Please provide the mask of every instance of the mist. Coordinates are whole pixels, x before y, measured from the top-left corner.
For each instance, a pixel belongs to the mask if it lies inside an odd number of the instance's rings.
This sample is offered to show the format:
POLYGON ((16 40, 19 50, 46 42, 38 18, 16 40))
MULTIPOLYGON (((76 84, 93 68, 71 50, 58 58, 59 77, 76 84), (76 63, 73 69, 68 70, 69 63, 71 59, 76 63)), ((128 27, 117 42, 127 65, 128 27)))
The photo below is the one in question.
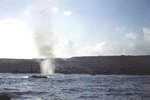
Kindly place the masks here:
POLYGON ((54 73, 55 65, 53 63, 54 58, 53 60, 54 56, 55 58, 54 52, 54 48, 56 45, 56 38, 53 33, 51 29, 52 25, 51 20, 51 15, 50 8, 51 2, 47 0, 42 0, 44 1, 38 1, 35 3, 31 5, 33 5, 32 20, 33 18, 32 24, 34 28, 33 36, 34 40, 37 50, 38 54, 40 58, 44 58, 45 59, 41 62, 40 66, 41 64, 41 73, 44 74, 52 74, 54 73))

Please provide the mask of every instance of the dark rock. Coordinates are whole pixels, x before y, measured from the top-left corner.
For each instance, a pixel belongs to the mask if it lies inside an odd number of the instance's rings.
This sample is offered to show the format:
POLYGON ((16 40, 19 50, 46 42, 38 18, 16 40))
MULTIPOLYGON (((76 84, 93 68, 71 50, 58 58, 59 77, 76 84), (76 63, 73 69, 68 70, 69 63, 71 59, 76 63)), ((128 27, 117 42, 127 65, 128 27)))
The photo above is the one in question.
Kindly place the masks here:
POLYGON ((49 78, 46 76, 40 76, 34 75, 29 78, 49 78))
POLYGON ((4 94, 1 94, 0 96, 0 100, 11 100, 11 99, 8 95, 4 94))

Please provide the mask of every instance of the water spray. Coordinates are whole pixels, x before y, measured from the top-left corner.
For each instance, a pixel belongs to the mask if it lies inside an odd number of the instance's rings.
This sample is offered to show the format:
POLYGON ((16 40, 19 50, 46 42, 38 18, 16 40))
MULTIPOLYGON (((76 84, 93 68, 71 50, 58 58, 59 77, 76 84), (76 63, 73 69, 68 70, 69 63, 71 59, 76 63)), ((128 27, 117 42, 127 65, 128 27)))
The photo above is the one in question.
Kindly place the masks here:
POLYGON ((51 58, 47 58, 42 61, 40 67, 41 65, 41 73, 43 74, 47 74, 51 75, 54 74, 55 68, 55 64, 54 66, 53 59, 51 58))

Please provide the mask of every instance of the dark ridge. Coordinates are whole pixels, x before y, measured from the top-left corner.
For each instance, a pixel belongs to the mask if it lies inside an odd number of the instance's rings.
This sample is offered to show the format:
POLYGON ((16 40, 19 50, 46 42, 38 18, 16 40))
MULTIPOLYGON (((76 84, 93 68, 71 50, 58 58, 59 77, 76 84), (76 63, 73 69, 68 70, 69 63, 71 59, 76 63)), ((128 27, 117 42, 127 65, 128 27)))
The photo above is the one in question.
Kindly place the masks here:
POLYGON ((41 60, 29 59, 0 59, 0 72, 3 73, 40 73, 40 66, 39 61, 41 60))
MULTIPOLYGON (((133 56, 126 55, 122 55, 120 56, 89 56, 81 57, 63 58, 65 59, 60 58, 56 58, 54 59, 54 63, 56 67, 55 71, 56 73, 71 74, 89 74, 93 75, 100 74, 119 74, 138 75, 150 75, 150 57, 149 55, 133 56)), ((0 59, 0 72, 3 73, 40 73, 40 62, 44 59, 0 59)))
POLYGON ((66 59, 61 59, 57 58, 55 61, 56 68, 55 71, 57 73, 61 73, 70 74, 74 73, 83 74, 89 74, 93 75, 98 74, 123 74, 140 75, 150 75, 150 57, 149 55, 143 56, 145 55, 137 56, 122 55, 120 56, 96 56, 78 57, 74 57, 66 59))

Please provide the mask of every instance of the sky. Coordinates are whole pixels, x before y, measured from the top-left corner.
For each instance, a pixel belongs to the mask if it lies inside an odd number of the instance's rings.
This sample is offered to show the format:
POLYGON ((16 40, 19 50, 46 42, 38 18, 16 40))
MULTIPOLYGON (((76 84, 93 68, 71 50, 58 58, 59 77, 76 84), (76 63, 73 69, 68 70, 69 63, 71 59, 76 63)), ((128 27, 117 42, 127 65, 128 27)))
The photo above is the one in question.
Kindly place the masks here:
POLYGON ((150 55, 150 0, 0 0, 0 58, 33 58, 48 57, 52 56, 55 57, 60 57, 87 56, 115 55, 150 55), (49 50, 52 52, 47 52, 49 50), (45 56, 49 54, 49 56, 45 56))

